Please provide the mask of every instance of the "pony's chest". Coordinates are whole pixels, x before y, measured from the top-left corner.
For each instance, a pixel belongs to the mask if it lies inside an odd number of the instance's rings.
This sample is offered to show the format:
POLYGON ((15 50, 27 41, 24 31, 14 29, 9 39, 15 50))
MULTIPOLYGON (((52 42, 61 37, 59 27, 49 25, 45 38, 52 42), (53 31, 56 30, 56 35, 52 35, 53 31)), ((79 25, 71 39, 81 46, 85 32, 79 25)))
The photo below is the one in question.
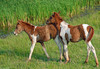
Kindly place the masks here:
POLYGON ((64 26, 62 27, 61 28, 60 35, 64 40, 66 37, 69 42, 72 37, 70 32, 70 28, 67 27, 69 26, 64 26), (67 37, 65 36, 67 33, 67 37))

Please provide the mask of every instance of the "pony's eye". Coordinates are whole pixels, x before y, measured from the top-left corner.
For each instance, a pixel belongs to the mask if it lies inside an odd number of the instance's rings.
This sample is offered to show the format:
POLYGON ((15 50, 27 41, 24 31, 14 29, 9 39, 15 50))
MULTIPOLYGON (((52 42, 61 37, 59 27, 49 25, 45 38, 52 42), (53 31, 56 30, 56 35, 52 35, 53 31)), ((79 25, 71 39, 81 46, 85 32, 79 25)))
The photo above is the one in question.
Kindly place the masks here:
POLYGON ((49 18, 52 19, 52 17, 49 18))

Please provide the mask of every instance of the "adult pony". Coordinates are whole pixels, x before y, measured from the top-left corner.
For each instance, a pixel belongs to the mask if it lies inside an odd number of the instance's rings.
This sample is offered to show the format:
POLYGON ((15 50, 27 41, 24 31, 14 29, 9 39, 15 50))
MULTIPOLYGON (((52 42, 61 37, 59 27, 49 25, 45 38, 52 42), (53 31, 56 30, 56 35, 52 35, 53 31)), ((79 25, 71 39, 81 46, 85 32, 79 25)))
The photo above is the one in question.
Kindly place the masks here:
POLYGON ((92 27, 87 24, 83 24, 75 26, 70 25, 63 20, 60 16, 59 13, 53 12, 55 13, 51 16, 50 17, 47 21, 46 23, 49 24, 54 24, 56 27, 59 33, 59 37, 60 36, 62 41, 64 45, 64 53, 63 54, 65 58, 66 62, 66 64, 69 60, 68 54, 67 43, 68 45, 69 41, 74 42, 78 42, 83 39, 86 43, 87 45, 87 57, 85 61, 87 64, 89 56, 91 50, 93 52, 96 62, 96 66, 98 66, 99 65, 98 60, 96 54, 95 48, 93 46, 91 42, 92 36, 93 38, 94 31, 93 27, 92 27))
POLYGON ((59 38, 57 34, 57 30, 54 25, 50 24, 52 25, 39 26, 35 26, 21 20, 20 19, 17 23, 16 28, 14 32, 15 35, 18 35, 20 32, 25 31, 28 35, 31 41, 32 45, 30 49, 30 54, 28 60, 28 61, 31 60, 32 53, 34 49, 36 42, 39 42, 42 46, 45 53, 47 57, 48 59, 49 57, 49 56, 46 50, 43 42, 45 42, 51 39, 52 37, 54 39, 59 48, 60 52, 60 60, 62 58, 61 47, 59 38))

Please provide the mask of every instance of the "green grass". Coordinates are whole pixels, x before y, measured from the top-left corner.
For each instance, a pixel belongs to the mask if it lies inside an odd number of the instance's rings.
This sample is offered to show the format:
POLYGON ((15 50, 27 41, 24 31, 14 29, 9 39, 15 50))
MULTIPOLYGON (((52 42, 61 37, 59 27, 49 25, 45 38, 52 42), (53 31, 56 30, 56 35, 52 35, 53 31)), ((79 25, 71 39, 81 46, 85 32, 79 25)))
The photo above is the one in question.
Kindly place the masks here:
POLYGON ((34 24, 35 25, 39 25, 44 24, 46 19, 53 13, 51 12, 56 12, 61 11, 61 15, 69 19, 71 17, 75 15, 80 14, 80 12, 85 10, 87 7, 87 10, 90 6, 92 8, 96 5, 100 4, 100 1, 98 0, 66 0, 68 1, 64 0, 0 0, 0 29, 2 29, 8 31, 13 29, 11 27, 15 26, 17 21, 17 20, 22 19, 25 21, 27 21, 34 24))
MULTIPOLYGON (((59 55, 59 50, 56 44, 53 40, 51 40, 47 42, 45 42, 45 45, 48 53, 50 57, 50 61, 47 61, 47 58, 42 49, 41 45, 38 42, 36 45, 32 56, 32 60, 28 63, 26 63, 26 61, 28 58, 30 50, 31 43, 26 33, 22 32, 24 33, 22 33, 17 36, 11 35, 4 39, 0 39, 0 69, 96 69, 100 69, 100 65, 98 68, 96 67, 94 66, 96 66, 94 57, 92 52, 90 53, 89 62, 86 64, 84 64, 85 59, 87 54, 87 50, 86 46, 87 47, 84 41, 81 41, 77 43, 72 43, 70 42, 68 46, 69 53, 71 60, 71 62, 66 64, 64 64, 64 59, 63 57, 63 62, 61 63, 58 62, 60 56, 59 55)), ((92 26, 93 26, 93 27, 95 31, 94 38, 93 36, 92 42, 96 50, 99 62, 100 64, 100 12, 95 12, 97 13, 91 14, 80 18, 76 18, 72 20, 74 21, 70 21, 64 20, 67 22, 72 25, 76 25, 86 23, 92 26)))

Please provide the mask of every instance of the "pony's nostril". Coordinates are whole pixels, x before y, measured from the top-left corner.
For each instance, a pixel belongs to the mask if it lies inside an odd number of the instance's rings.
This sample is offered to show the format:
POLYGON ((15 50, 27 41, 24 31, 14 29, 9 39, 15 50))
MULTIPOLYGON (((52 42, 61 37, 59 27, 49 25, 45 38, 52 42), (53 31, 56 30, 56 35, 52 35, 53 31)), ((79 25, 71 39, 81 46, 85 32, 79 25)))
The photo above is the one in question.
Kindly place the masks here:
POLYGON ((16 31, 15 33, 14 31, 14 35, 17 35, 16 31))

